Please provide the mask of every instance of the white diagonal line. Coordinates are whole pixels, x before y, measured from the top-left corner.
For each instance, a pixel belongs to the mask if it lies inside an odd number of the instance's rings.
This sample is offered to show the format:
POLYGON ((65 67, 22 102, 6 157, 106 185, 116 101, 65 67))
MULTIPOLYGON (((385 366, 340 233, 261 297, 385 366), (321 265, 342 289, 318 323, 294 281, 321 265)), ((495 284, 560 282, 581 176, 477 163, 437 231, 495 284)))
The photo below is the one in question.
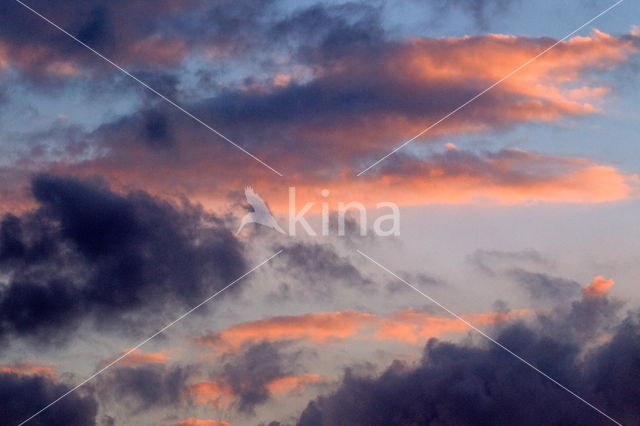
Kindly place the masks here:
POLYGON ((18 3, 45 21, 65 34, 117 69, 144 87, 170 104, 180 111, 223 139, 273 172, 280 176, 284 176, 281 173, 221 133, 166 96, 156 90, 135 76, 125 69, 103 55, 49 19, 20 0, 14 0, 18 3))
POLYGON ((130 349, 98 371, 84 380, 25 420, 21 422, 18 426, 22 426, 76 390, 99 375, 142 346, 177 323, 196 310, 250 274, 265 264, 278 255, 282 253, 282 249, 277 252, 236 279, 183 314, 176 319, 159 330, 151 336, 130 349))
POLYGON ((357 176, 360 176, 381 162, 421 136, 465 107, 516 73, 521 70, 540 57, 545 54, 570 37, 594 21, 610 11, 625 0, 619 0, 601 12, 597 15, 586 22, 526 62, 519 66, 508 74, 468 100, 464 103, 447 114, 434 123, 429 126, 410 139, 406 141, 384 156, 357 174, 357 176))
POLYGON ((621 426, 623 425, 580 396, 545 373, 526 360, 503 345, 469 322, 459 315, 452 311, 430 296, 426 294, 369 256, 356 248, 358 253, 408 286, 438 306, 457 319, 461 321, 469 327, 495 344, 537 372, 584 403, 617 425, 621 426))

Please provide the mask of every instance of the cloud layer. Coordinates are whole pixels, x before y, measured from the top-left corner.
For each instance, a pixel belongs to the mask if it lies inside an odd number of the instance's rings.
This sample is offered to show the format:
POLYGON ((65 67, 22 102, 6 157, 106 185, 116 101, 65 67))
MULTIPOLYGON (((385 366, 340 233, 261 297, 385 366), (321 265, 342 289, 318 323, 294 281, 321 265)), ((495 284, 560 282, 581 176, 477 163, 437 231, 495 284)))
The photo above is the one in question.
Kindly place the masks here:
MULTIPOLYGON (((283 69, 268 66, 262 79, 249 79, 237 84, 224 84, 214 91, 193 87, 198 99, 182 102, 185 108, 287 175, 287 184, 300 187, 300 197, 309 200, 326 186, 345 198, 375 192, 390 198, 400 185, 413 188, 397 201, 404 204, 465 203, 488 200, 502 204, 538 202, 569 202, 592 203, 622 200, 636 196, 638 176, 583 157, 566 157, 509 148, 496 151, 451 149, 424 155, 406 149, 358 180, 355 174, 557 41, 544 36, 538 38, 492 34, 458 37, 394 39, 379 25, 380 11, 363 5, 310 7, 291 13, 260 16, 274 5, 251 6, 245 3, 216 5, 159 3, 147 27, 132 24, 143 9, 137 3, 118 2, 77 12, 75 19, 86 22, 68 25, 112 50, 117 59, 141 61, 149 68, 148 77, 169 93, 180 97, 180 87, 194 85, 153 69, 201 56, 213 39, 236 46, 229 50, 241 56, 249 46, 260 46, 262 37, 271 34, 275 52, 287 45, 289 58, 283 69), (194 18, 188 7, 202 6, 204 16, 216 17, 211 31, 203 29, 203 20, 194 18), (153 59, 135 52, 136 44, 153 59), (311 35, 305 28, 317 28, 319 34, 311 35), (156 53, 153 45, 168 53, 156 53), (172 28, 159 35, 159 28, 172 28), (228 27, 228 18, 237 23, 228 27)), ((21 166, 1 170, 7 175, 6 204, 23 207, 25 201, 18 188, 25 185, 25 171, 46 171, 86 176, 102 175, 117 187, 140 188, 155 194, 187 195, 211 208, 223 206, 230 191, 258 181, 276 209, 284 207, 284 191, 277 191, 283 180, 163 101, 146 99, 132 111, 107 122, 79 138, 84 142, 57 145, 55 162, 52 148, 41 145, 42 161, 20 160, 21 166)), ((576 36, 555 47, 416 141, 415 145, 461 135, 497 132, 526 122, 554 122, 598 113, 611 88, 601 75, 625 64, 639 50, 636 33, 614 36, 596 30, 587 36, 576 36)), ((59 45, 43 36, 17 37, 24 12, 4 5, 15 19, 5 31, 4 65, 39 73, 51 67, 62 70, 82 64, 63 66, 46 57, 70 57, 63 52, 40 53, 44 58, 23 59, 59 45)))

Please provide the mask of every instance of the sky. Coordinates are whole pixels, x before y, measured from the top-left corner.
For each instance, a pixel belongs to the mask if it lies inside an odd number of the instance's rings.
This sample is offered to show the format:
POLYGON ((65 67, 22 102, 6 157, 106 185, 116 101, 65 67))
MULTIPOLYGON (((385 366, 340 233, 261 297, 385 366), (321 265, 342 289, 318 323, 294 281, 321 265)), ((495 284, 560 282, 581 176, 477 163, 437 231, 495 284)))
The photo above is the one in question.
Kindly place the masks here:
POLYGON ((0 4, 0 417, 2 425, 319 426, 344 425, 640 425, 640 294, 636 283, 640 270, 640 154, 638 143, 640 68, 640 4, 631 1, 383 0, 366 1, 136 0, 6 0, 0 4))

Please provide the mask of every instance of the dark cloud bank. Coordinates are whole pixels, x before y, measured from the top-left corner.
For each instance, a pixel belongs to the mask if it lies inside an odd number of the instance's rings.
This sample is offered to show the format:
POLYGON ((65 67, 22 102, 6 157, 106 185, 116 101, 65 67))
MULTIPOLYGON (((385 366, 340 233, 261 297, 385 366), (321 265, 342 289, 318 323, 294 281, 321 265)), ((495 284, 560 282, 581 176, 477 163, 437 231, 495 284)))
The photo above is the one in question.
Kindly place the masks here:
MULTIPOLYGON (((16 425, 25 420, 37 411, 69 390, 69 386, 54 381, 43 376, 27 376, 14 373, 0 372, 0 422, 4 425, 16 425)), ((96 425, 95 420, 98 408, 98 404, 93 397, 85 395, 80 391, 69 395, 33 420, 29 424, 33 426, 81 426, 96 425)))
MULTIPOLYGON (((332 394, 311 401, 301 415, 297 424, 301 426, 348 425, 596 425, 612 424, 608 420, 497 346, 488 343, 484 345, 458 344, 431 339, 426 346, 421 361, 415 366, 408 366, 396 360, 381 376, 363 376, 347 371, 338 389, 332 394)), ((573 303, 570 309, 540 316, 534 326, 516 322, 501 330, 497 336, 499 341, 624 425, 640 425, 640 392, 636 381, 640 374, 640 313, 630 313, 621 323, 614 320, 621 303, 606 297, 586 297, 573 303), (598 346, 596 337, 608 332, 612 337, 605 343, 598 346)))
POLYGON ((5 282, 0 286, 0 338, 10 336, 46 343, 64 340, 77 325, 89 318, 100 328, 127 324, 129 329, 139 323, 149 327, 150 319, 168 312, 193 306, 246 271, 242 247, 220 218, 204 213, 200 208, 185 202, 181 206, 157 199, 143 192, 134 192, 124 195, 116 194, 100 183, 45 175, 33 179, 32 192, 40 207, 22 216, 5 215, 0 225, 0 275, 5 282))

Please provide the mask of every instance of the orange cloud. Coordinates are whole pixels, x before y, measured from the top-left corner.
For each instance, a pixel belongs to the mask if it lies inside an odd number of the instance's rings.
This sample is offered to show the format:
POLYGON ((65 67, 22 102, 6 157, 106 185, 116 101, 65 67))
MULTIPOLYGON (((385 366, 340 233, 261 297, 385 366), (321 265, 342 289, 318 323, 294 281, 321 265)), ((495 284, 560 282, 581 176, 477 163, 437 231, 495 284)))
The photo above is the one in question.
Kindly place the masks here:
POLYGON ((177 38, 171 38, 165 39, 156 34, 143 39, 137 40, 128 46, 126 51, 122 52, 123 59, 128 63, 141 63, 159 66, 175 65, 185 58, 189 52, 189 48, 185 40, 177 38))
MULTIPOLYGON (((164 196, 185 195, 211 209, 224 209, 230 204, 229 193, 260 181, 256 188, 278 213, 287 211, 287 185, 297 186, 301 203, 314 200, 325 186, 344 201, 355 200, 370 206, 384 198, 402 205, 451 204, 490 202, 507 205, 536 202, 573 203, 598 203, 629 199, 637 195, 639 176, 583 158, 546 155, 512 149, 477 153, 448 147, 445 153, 409 160, 397 154, 358 179, 356 173, 394 148, 400 140, 410 138, 483 89, 556 42, 552 39, 490 34, 472 37, 418 38, 385 46, 375 58, 355 53, 317 67, 308 83, 286 86, 286 78, 281 76, 265 91, 238 90, 238 98, 247 103, 238 109, 259 112, 228 122, 212 122, 238 134, 252 152, 286 174, 286 182, 221 140, 212 141, 212 134, 197 130, 188 118, 176 113, 166 124, 172 140, 166 150, 150 148, 143 142, 146 124, 144 112, 138 112, 91 134, 91 148, 79 153, 71 149, 58 162, 32 164, 27 157, 12 170, 0 170, 7 183, 0 198, 8 207, 25 208, 26 172, 45 169, 82 176, 104 175, 116 188, 139 188, 164 196), (374 97, 361 109, 343 103, 345 87, 374 97), (300 108, 280 110, 289 96, 293 96, 300 108), (304 98, 309 90, 327 93, 326 99, 304 98), (309 121, 306 108, 312 108, 314 119, 309 121), (263 110, 270 115, 267 121, 259 114, 263 110)), ((609 70, 639 51, 637 33, 618 37, 595 31, 591 35, 574 37, 560 44, 428 133, 424 138, 482 131, 528 121, 550 121, 597 112, 609 88, 582 78, 594 70, 609 70)), ((168 44, 152 36, 138 42, 146 49, 160 49, 158 60, 164 63, 179 60, 185 48, 179 40, 168 44)), ((23 53, 25 62, 40 62, 38 50, 23 53)), ((0 65, 6 61, 8 47, 0 48, 0 65)), ((212 120, 224 120, 223 115, 212 113, 212 120)), ((210 108, 223 108, 216 101, 210 108)), ((73 71, 61 65, 60 71, 73 71)))
MULTIPOLYGON (((379 339, 391 339, 411 343, 419 343, 431 338, 440 337, 446 333, 467 331, 469 327, 463 322, 456 318, 435 316, 431 314, 410 309, 406 309, 395 313, 388 317, 380 320, 375 336, 379 339)), ((476 326, 495 324, 525 315, 530 311, 524 310, 517 311, 461 316, 468 322, 476 326)))
MULTIPOLYGON (((407 309, 382 317, 374 314, 352 311, 284 316, 238 324, 216 333, 202 336, 196 340, 199 345, 212 346, 216 351, 237 350, 245 344, 266 340, 273 341, 299 339, 321 344, 333 339, 344 339, 355 336, 365 339, 386 340, 394 340, 412 344, 420 344, 432 337, 440 337, 448 333, 466 332, 470 328, 463 322, 455 318, 444 317, 411 309, 407 309)), ((222 381, 203 381, 188 386, 184 393, 198 404, 207 405, 220 409, 226 409, 238 400, 238 396, 230 386, 222 381)), ((297 392, 314 383, 322 383, 324 379, 322 375, 310 373, 277 377, 264 385, 271 395, 277 395, 292 392, 297 392)), ((495 312, 462 316, 466 321, 479 326, 496 324, 527 315, 530 310, 519 310, 508 312, 495 312)))
POLYGON ((388 318, 382 319, 379 327, 375 334, 378 339, 390 339, 399 340, 411 343, 416 343, 425 339, 438 336, 446 332, 458 331, 459 332, 467 330, 466 324, 454 318, 435 317, 424 313, 409 309, 397 313, 388 318))
MULTIPOLYGON (((136 349, 119 361, 117 365, 127 366, 145 364, 162 364, 167 362, 170 358, 166 355, 166 351, 160 352, 145 352, 139 349, 136 349)), ((104 365, 109 363, 118 357, 116 357, 104 360, 100 363, 104 365)), ((131 349, 126 349, 120 352, 120 356, 126 353, 131 349)))
MULTIPOLYGON (((188 386, 183 394, 191 398, 198 404, 211 406, 217 409, 225 409, 232 405, 238 398, 231 387, 225 383, 216 381, 203 381, 188 386)), ((324 380, 321 375, 308 373, 299 375, 281 376, 265 384, 266 388, 271 394, 275 395, 299 391, 310 384, 320 382, 324 380)))
POLYGON ((546 156, 519 150, 508 150, 519 158, 507 158, 508 154, 490 156, 486 158, 477 157, 478 161, 467 164, 462 158, 456 163, 456 156, 448 156, 454 162, 444 167, 438 162, 423 162, 415 172, 403 174, 384 173, 380 176, 369 180, 368 186, 376 185, 379 189, 378 197, 392 196, 393 191, 400 185, 411 187, 412 191, 397 195, 392 199, 401 204, 417 205, 437 203, 452 204, 473 203, 479 201, 488 201, 505 205, 538 202, 567 203, 600 203, 627 199, 635 196, 640 181, 637 175, 624 173, 612 167, 600 165, 587 159, 546 156))
POLYGON ((232 426, 232 424, 228 422, 224 421, 204 420, 193 418, 188 418, 190 419, 182 420, 175 424, 175 426, 232 426))
POLYGON ((54 61, 49 64, 46 68, 48 72, 62 76, 76 76, 80 74, 79 70, 76 67, 72 62, 66 61, 54 61))
MULTIPOLYGON (((5 184, 0 191, 0 200, 5 210, 18 211, 33 207, 26 188, 29 175, 44 169, 81 176, 103 175, 117 188, 141 188, 162 196, 187 196, 211 209, 225 209, 229 204, 229 191, 242 189, 247 183, 263 182, 256 188, 277 212, 286 212, 288 203, 287 185, 296 185, 300 204, 318 200, 322 188, 331 188, 333 199, 356 200, 370 207, 383 198, 401 205, 454 204, 489 202, 506 205, 539 202, 568 203, 600 203, 636 197, 640 176, 584 158, 547 155, 512 148, 494 152, 477 152, 460 150, 449 144, 445 151, 420 159, 396 155, 361 177, 354 177, 368 156, 372 162, 389 151, 399 138, 410 137, 447 111, 435 111, 432 118, 421 111, 415 120, 401 106, 399 112, 361 113, 363 122, 336 123, 329 128, 323 123, 316 128, 306 121, 291 126, 298 139, 310 143, 320 151, 311 153, 306 150, 280 150, 274 141, 262 153, 258 144, 253 151, 288 175, 286 184, 266 169, 221 142, 212 145, 209 134, 196 133, 181 116, 171 123, 180 152, 179 161, 172 151, 151 152, 140 141, 140 118, 135 116, 97 139, 96 143, 104 145, 107 155, 87 160, 89 152, 80 152, 56 163, 38 162, 25 158, 12 168, 0 169, 5 184), (319 153, 328 154, 333 162, 318 162, 308 157, 319 153), (212 167, 216 169, 215 176, 209 173, 212 167), (412 191, 398 191, 409 186, 412 191)), ((550 120, 566 115, 594 112, 592 101, 606 95, 606 88, 580 86, 563 90, 560 86, 567 82, 575 83, 583 70, 612 68, 638 49, 628 37, 614 37, 596 31, 591 37, 576 37, 560 45, 494 89, 497 98, 478 106, 470 118, 463 111, 432 130, 431 135, 481 131, 490 123, 509 123, 520 120, 550 120)), ((393 84, 419 88, 449 79, 453 87, 468 83, 469 74, 490 81, 538 52, 552 40, 490 35, 489 36, 437 39, 419 39, 391 51, 381 71, 393 84)), ((336 70, 326 70, 317 78, 350 79, 340 73, 358 73, 358 67, 368 70, 358 58, 336 70)), ((74 72, 60 63, 59 71, 74 72)), ((34 50, 24 60, 38 55, 34 50)), ((0 67, 4 57, 0 45, 0 67)))
POLYGON ((362 327, 375 318, 376 315, 352 311, 307 314, 298 316, 283 316, 236 325, 216 333, 202 336, 197 339, 198 344, 209 345, 221 350, 237 349, 246 343, 267 340, 273 341, 295 339, 303 339, 318 343, 324 342, 331 339, 344 339, 358 332, 362 327))
MULTIPOLYGON (((329 208, 335 210, 339 201, 357 201, 372 209, 381 201, 392 201, 399 205, 460 204, 489 203, 501 205, 512 205, 538 203, 603 203, 636 198, 640 187, 640 176, 583 158, 546 155, 513 148, 481 153, 454 148, 450 145, 442 152, 436 153, 424 159, 390 158, 376 170, 355 178, 351 171, 347 171, 330 179, 318 179, 302 177, 290 183, 296 186, 296 204, 300 210, 307 202, 315 202, 313 213, 320 213, 321 202, 329 202, 329 208), (331 195, 325 199, 319 195, 324 188, 331 189, 331 195)), ((256 188, 276 213, 288 214, 288 193, 286 188, 269 185, 264 185, 256 188)))
POLYGON ((268 383, 266 387, 271 394, 278 394, 287 393, 293 391, 298 391, 312 383, 319 382, 323 380, 322 376, 315 374, 302 374, 300 375, 287 376, 278 378, 268 383))
POLYGON ((0 365, 0 373, 11 373, 23 375, 40 375, 49 377, 53 377, 56 375, 56 371, 53 367, 49 366, 40 365, 33 363, 29 361, 21 361, 10 365, 6 364, 4 365, 0 365))
MULTIPOLYGON (((374 106, 357 114, 349 110, 342 114, 344 118, 331 116, 331 120, 319 119, 296 126, 297 136, 304 140, 312 137, 321 138, 331 144, 338 151, 333 158, 342 158, 344 152, 362 157, 367 149, 384 146, 389 150, 399 142, 413 136, 495 82, 500 80, 557 41, 547 37, 533 38, 494 34, 478 36, 431 38, 417 38, 380 49, 380 56, 356 55, 344 57, 317 70, 317 80, 328 82, 326 89, 330 91, 337 87, 358 87, 359 81, 368 81, 370 90, 381 94, 380 105, 375 104, 375 96, 371 102, 374 106), (395 96, 384 97, 390 91, 413 101, 403 104, 395 96), (435 97, 438 103, 426 101, 435 97)), ((596 30, 588 37, 576 36, 560 44, 515 73, 481 97, 425 134, 422 139, 448 135, 475 132, 525 121, 552 121, 569 116, 580 116, 597 112, 599 103, 608 92, 606 87, 588 85, 580 80, 588 71, 612 69, 638 51, 636 36, 615 37, 596 30)))
POLYGON ((1 70, 7 67, 9 61, 8 54, 8 50, 6 46, 1 42, 0 43, 0 70, 1 70))
POLYGON ((227 408, 235 401, 236 397, 231 388, 226 384, 213 381, 204 381, 188 386, 185 391, 185 394, 193 399, 196 403, 204 405, 209 405, 219 409, 227 408))
MULTIPOLYGON (((505 80, 493 90, 522 96, 513 108, 505 109, 503 118, 519 120, 537 119, 546 121, 556 119, 563 115, 576 115, 592 113, 596 108, 586 100, 598 100, 606 93, 606 89, 598 87, 563 88, 566 83, 575 82, 586 69, 611 69, 638 50, 633 41, 622 37, 615 37, 594 29, 589 37, 576 36, 558 45, 505 80)), ((395 61, 406 65, 400 71, 405 79, 422 79, 443 84, 462 83, 477 79, 493 82, 498 81, 554 43, 554 39, 544 38, 539 39, 493 34, 473 37, 452 37, 437 39, 416 39, 395 55, 395 61)))
MULTIPOLYGON (((412 343, 418 343, 432 337, 438 337, 450 332, 464 332, 469 328, 466 324, 455 318, 436 315, 411 309, 406 309, 384 317, 373 314, 353 311, 320 313, 295 316, 284 316, 238 324, 216 333, 204 335, 195 340, 198 344, 212 347, 218 351, 236 350, 246 344, 265 340, 269 341, 290 340, 305 340, 315 343, 323 343, 331 339, 346 339, 357 335, 361 338, 372 338, 381 340, 392 339, 412 343)), ((505 313, 501 312, 469 315, 462 316, 473 325, 489 325, 502 322, 529 314, 529 310, 518 310, 505 313)), ((294 383, 293 378, 277 385, 284 386, 294 383)))
POLYGON ((603 297, 607 295, 609 290, 615 283, 615 281, 611 279, 605 279, 603 276, 599 275, 594 277, 591 283, 586 286, 582 289, 583 295, 590 298, 603 297))
POLYGON ((98 170, 125 186, 125 182, 135 181, 155 194, 188 194, 192 200, 199 202, 211 210, 225 210, 230 204, 229 191, 237 191, 237 201, 243 200, 240 190, 248 183, 257 182, 256 190, 269 204, 275 213, 288 214, 289 199, 288 186, 295 186, 298 209, 308 202, 315 202, 314 212, 320 212, 320 202, 329 202, 330 209, 336 210, 338 201, 359 201, 369 208, 381 201, 392 201, 399 205, 410 205, 494 203, 500 205, 514 205, 540 202, 555 203, 601 203, 630 199, 637 196, 640 183, 640 176, 584 158, 548 155, 511 148, 495 152, 479 152, 448 148, 423 159, 412 159, 396 156, 380 164, 380 170, 372 170, 359 177, 354 176, 359 170, 345 168, 341 173, 319 177, 300 173, 288 176, 285 184, 280 180, 274 182, 272 176, 254 167, 243 166, 244 173, 241 177, 222 166, 218 170, 221 178, 209 181, 195 178, 205 175, 214 160, 206 159, 196 160, 191 169, 178 172, 171 167, 158 165, 152 170, 133 168, 117 171, 110 166, 106 170, 96 163, 97 168, 87 167, 83 174, 91 175, 98 170), (331 189, 331 196, 324 200, 320 195, 323 188, 331 189))

